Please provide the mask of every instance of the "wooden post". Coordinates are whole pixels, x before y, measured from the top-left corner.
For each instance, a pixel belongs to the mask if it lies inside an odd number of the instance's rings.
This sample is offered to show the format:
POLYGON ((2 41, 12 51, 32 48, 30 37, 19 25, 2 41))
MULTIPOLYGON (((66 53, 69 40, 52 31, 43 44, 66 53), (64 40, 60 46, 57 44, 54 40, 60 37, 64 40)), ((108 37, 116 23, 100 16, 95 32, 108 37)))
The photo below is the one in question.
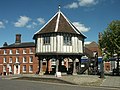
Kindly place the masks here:
POLYGON ((74 59, 73 62, 73 75, 77 75, 76 70, 76 59, 74 59))
POLYGON ((40 61, 39 72, 40 70, 39 75, 43 75, 43 71, 42 73, 43 70, 42 68, 43 66, 43 61, 42 60, 38 60, 40 61))

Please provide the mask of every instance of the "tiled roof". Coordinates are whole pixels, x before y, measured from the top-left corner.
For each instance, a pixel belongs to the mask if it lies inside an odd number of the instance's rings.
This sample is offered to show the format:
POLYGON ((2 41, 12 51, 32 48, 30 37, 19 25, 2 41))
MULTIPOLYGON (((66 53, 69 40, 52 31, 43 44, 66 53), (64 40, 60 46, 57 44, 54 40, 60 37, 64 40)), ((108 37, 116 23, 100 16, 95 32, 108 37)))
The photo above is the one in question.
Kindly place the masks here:
POLYGON ((0 47, 1 49, 4 48, 20 48, 31 47, 35 47, 35 43, 33 42, 25 42, 23 43, 14 43, 6 46, 0 47))
POLYGON ((97 43, 93 41, 94 42, 89 43, 91 44, 85 45, 85 47, 90 47, 88 48, 93 47, 98 47, 98 44, 97 43))
POLYGON ((85 53, 84 51, 85 55, 87 55, 89 57, 93 57, 93 52, 87 48, 85 47, 84 46, 85 53))
POLYGON ((62 33, 66 33, 77 34, 83 36, 85 38, 86 38, 72 23, 67 19, 63 13, 59 10, 45 25, 38 31, 35 33, 35 35, 49 33, 57 33, 55 32, 62 33))

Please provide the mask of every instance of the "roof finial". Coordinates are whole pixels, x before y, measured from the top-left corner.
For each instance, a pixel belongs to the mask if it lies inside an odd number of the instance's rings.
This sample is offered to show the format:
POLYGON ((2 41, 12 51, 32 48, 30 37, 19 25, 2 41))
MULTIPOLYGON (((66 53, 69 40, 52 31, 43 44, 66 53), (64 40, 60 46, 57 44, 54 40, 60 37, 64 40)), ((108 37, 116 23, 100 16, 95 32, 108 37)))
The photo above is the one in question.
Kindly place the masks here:
POLYGON ((59 4, 58 10, 60 11, 60 7, 61 8, 59 4))

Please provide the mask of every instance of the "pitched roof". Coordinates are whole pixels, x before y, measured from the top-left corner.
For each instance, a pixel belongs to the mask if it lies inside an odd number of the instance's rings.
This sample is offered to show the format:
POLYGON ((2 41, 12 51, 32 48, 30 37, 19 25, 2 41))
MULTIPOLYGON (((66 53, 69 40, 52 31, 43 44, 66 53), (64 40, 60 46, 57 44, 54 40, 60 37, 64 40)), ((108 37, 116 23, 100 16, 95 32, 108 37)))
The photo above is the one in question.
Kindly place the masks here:
POLYGON ((98 47, 98 44, 94 41, 89 44, 84 46, 87 47, 98 47))
POLYGON ((35 33, 35 35, 38 34, 53 33, 59 32, 62 33, 68 33, 77 34, 83 36, 85 38, 86 38, 72 23, 67 19, 63 13, 59 10, 45 25, 39 30, 35 33))
POLYGON ((33 42, 25 42, 23 43, 14 43, 6 46, 0 47, 1 49, 6 48, 20 48, 31 47, 35 47, 35 43, 33 42))

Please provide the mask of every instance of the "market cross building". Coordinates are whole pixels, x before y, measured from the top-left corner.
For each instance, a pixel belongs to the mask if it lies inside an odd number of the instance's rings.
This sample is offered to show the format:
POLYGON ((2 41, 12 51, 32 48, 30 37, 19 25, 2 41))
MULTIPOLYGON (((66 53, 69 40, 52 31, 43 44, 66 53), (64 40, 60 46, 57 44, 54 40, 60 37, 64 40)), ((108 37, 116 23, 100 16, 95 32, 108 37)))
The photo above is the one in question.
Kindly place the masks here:
POLYGON ((59 5, 59 9, 58 11, 43 27, 35 33, 33 38, 35 41, 35 48, 36 50, 35 55, 38 57, 39 61, 39 70, 40 74, 46 73, 47 74, 55 73, 60 72, 76 74, 80 71, 80 68, 81 58, 84 52, 83 48, 84 46, 84 39, 86 38, 67 18, 61 11, 59 5), (46 68, 42 68, 46 66, 46 68))

